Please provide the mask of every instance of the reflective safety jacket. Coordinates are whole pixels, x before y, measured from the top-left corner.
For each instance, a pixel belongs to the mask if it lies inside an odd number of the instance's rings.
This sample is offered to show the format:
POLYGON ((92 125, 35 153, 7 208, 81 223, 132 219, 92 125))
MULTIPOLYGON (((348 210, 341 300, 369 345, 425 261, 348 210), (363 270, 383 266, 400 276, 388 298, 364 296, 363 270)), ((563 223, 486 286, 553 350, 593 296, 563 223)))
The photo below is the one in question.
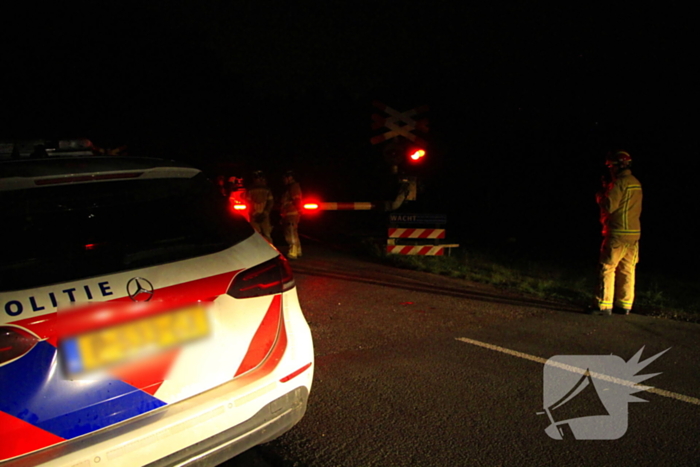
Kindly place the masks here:
POLYGON ((249 202, 251 215, 260 214, 269 215, 273 207, 274 203, 272 191, 264 184, 255 184, 247 191, 247 199, 249 202))
POLYGON ((300 215, 300 211, 302 192, 299 183, 295 181, 288 185, 286 190, 282 196, 281 200, 280 211, 282 216, 300 215))
POLYGON ((629 169, 621 171, 613 181, 609 184, 604 192, 598 194, 598 201, 601 211, 601 222, 603 226, 603 237, 618 237, 633 241, 639 239, 641 233, 640 218, 642 207, 642 186, 638 179, 634 177, 629 169))

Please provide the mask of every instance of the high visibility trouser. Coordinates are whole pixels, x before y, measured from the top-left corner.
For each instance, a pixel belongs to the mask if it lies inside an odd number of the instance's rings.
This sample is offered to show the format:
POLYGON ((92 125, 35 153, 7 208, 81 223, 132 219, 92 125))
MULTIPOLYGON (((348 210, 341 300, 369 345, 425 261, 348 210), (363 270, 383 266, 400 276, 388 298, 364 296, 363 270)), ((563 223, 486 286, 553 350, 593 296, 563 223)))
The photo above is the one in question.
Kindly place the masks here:
POLYGON ((635 272, 639 250, 638 240, 627 240, 616 237, 606 237, 601 246, 599 287, 597 295, 599 310, 613 309, 613 305, 630 311, 634 302, 635 272))
POLYGON ((283 227, 285 240, 289 246, 289 257, 297 257, 301 256, 301 247, 298 235, 298 225, 300 217, 298 213, 287 213, 283 219, 283 227))

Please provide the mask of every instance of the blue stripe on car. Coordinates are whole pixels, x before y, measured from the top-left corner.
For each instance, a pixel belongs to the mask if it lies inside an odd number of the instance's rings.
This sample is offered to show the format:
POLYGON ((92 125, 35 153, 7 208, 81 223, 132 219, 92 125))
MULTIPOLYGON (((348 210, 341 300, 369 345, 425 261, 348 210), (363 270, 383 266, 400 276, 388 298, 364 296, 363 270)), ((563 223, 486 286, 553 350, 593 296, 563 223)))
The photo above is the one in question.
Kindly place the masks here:
POLYGON ((0 410, 61 437, 68 439, 89 433, 166 405, 164 402, 120 380, 87 380, 73 381, 66 378, 58 361, 56 348, 44 341, 39 343, 27 354, 15 361, 0 367, 0 410))

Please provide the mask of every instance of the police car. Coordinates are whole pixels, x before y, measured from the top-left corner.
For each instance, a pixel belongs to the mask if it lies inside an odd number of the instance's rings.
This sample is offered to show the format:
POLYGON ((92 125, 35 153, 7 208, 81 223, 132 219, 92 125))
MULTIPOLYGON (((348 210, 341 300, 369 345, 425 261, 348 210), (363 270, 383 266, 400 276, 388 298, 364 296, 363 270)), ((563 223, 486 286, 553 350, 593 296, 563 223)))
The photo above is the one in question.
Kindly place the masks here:
POLYGON ((59 466, 215 465, 258 444, 274 439, 295 425, 304 415, 312 382, 314 358, 311 334, 298 301, 293 274, 285 258, 249 226, 199 170, 177 163, 154 159, 87 156, 0 160, 0 204, 2 224, 0 275, 0 466, 54 465, 59 466))

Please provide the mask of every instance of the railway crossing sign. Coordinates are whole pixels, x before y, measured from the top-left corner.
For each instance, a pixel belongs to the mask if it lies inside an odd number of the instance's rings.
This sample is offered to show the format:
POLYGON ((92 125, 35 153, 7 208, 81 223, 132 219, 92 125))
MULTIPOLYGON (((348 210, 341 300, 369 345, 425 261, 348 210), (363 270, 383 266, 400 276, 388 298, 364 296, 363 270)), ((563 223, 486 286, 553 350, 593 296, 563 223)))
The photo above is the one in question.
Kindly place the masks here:
POLYGON ((447 220, 447 216, 444 214, 422 213, 389 213, 389 222, 392 224, 433 224, 437 225, 446 224, 447 220))
POLYGON ((404 112, 400 112, 378 101, 374 101, 373 106, 384 112, 388 116, 384 116, 377 114, 372 114, 372 129, 375 130, 386 128, 389 130, 382 134, 374 136, 370 140, 372 144, 378 144, 396 137, 403 137, 416 144, 424 147, 427 143, 421 138, 412 132, 419 131, 423 133, 428 133, 428 122, 427 118, 415 119, 416 116, 428 111, 428 106, 426 105, 411 109, 404 112))

